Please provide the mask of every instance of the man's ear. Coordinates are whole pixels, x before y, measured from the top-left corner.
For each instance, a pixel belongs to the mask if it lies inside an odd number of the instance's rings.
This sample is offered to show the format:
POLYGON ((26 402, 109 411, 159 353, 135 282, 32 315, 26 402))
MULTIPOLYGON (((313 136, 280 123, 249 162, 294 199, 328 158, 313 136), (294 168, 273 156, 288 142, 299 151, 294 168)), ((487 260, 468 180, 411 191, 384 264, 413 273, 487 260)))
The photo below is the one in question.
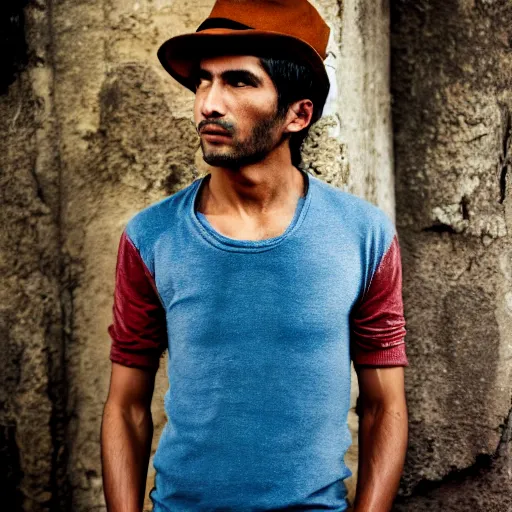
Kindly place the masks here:
POLYGON ((313 104, 311 100, 307 99, 303 99, 293 103, 289 107, 287 118, 288 123, 284 131, 286 133, 295 133, 301 131, 309 125, 311 121, 313 113, 313 104))

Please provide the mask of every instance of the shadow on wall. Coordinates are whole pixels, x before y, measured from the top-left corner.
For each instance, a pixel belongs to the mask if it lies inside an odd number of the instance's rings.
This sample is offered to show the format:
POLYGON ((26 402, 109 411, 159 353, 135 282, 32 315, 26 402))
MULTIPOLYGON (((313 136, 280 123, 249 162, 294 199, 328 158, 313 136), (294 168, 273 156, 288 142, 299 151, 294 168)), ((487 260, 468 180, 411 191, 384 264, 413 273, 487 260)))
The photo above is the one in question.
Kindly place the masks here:
POLYGON ((5 94, 10 86, 14 81, 17 75, 27 64, 28 60, 24 29, 25 22, 23 9, 27 4, 29 0, 4 0, 0 5, 0 39, 1 43, 0 56, 0 94, 5 94))

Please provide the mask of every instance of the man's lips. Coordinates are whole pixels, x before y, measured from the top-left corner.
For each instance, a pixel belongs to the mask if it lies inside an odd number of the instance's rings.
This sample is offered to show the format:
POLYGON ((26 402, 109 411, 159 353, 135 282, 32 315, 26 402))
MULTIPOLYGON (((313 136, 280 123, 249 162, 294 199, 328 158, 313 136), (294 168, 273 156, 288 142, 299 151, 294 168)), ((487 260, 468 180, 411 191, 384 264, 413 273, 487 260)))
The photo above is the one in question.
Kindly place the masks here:
POLYGON ((207 126, 200 131, 201 134, 219 135, 226 136, 230 137, 231 136, 229 132, 223 128, 211 126, 207 126))
POLYGON ((200 133, 202 138, 206 141, 212 143, 226 143, 231 137, 228 131, 224 129, 219 127, 208 126, 201 130, 200 133))

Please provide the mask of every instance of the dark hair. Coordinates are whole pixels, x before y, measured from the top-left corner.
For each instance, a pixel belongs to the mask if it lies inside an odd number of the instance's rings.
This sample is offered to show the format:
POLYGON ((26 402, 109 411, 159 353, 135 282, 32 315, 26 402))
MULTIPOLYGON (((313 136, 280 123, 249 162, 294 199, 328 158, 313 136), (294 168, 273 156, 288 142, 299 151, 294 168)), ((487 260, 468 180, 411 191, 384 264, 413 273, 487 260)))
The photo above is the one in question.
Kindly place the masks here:
POLYGON ((310 99, 313 103, 313 115, 310 124, 305 128, 299 132, 295 133, 290 136, 290 147, 292 160, 292 164, 296 166, 301 163, 301 154, 300 150, 302 143, 306 137, 312 124, 321 117, 325 102, 326 97, 319 97, 319 93, 317 81, 314 73, 308 65, 291 60, 264 56, 259 58, 262 66, 268 74, 273 82, 278 94, 277 116, 285 117, 290 105, 296 101, 303 99, 310 99))

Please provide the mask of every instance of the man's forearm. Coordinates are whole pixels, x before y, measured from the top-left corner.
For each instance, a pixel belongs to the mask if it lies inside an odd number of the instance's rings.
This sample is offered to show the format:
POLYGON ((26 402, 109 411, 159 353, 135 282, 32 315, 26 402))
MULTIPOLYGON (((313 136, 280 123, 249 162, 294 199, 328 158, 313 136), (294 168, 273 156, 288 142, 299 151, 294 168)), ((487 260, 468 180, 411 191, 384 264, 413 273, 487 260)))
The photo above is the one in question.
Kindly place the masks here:
POLYGON ((104 491, 108 512, 141 512, 143 505, 153 430, 153 424, 150 410, 144 411, 131 415, 124 413, 119 407, 109 406, 108 401, 104 409, 101 430, 101 453, 104 491))
POLYGON ((390 510, 397 491, 403 467, 407 445, 408 425, 406 404, 400 404, 395 407, 379 407, 363 409, 359 425, 359 461, 357 489, 354 508, 354 512, 386 512, 390 510))

